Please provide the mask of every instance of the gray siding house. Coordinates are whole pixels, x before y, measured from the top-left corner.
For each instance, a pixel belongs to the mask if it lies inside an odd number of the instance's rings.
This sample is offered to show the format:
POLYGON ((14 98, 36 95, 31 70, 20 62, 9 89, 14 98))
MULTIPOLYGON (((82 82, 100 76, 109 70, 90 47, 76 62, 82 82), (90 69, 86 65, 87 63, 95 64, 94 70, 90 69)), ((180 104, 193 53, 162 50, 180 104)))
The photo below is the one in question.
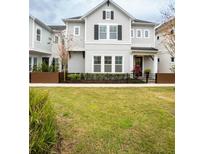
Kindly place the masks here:
MULTIPOLYGON (((136 64, 140 65, 142 69, 142 74, 146 68, 151 69, 151 73, 157 73, 158 64, 157 59, 158 59, 157 55, 158 51, 155 47, 155 32, 154 27, 156 26, 155 23, 150 22, 141 20, 135 18, 113 1, 111 0, 105 0, 94 8, 82 16, 75 17, 71 18, 63 19, 66 27, 65 30, 60 31, 65 35, 65 39, 68 39, 71 34, 73 37, 73 43, 70 54, 70 58, 68 62, 68 72, 73 73, 131 73, 133 69, 136 64)), ((56 52, 52 44, 45 45, 45 51, 43 45, 40 54, 47 55, 50 57, 56 57, 58 56, 53 54, 56 52)), ((51 33, 50 29, 53 31, 52 27, 47 26, 43 32, 45 31, 45 36, 42 36, 42 40, 50 37, 53 38, 55 34, 51 33)), ((40 50, 35 50, 36 55, 40 50)), ((30 54, 33 54, 33 50, 30 50, 30 54)), ((34 41, 34 49, 35 45, 36 41, 34 41)), ((34 27, 34 28, 37 33, 35 26, 34 27)), ((35 49, 38 49, 37 45, 35 49)))

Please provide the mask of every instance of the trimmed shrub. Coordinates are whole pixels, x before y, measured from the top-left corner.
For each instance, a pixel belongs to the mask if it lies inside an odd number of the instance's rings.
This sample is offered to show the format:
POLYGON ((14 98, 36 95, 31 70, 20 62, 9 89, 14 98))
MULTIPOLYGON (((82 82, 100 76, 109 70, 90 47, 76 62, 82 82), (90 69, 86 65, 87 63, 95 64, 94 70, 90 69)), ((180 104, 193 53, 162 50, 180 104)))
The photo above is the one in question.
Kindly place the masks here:
POLYGON ((75 81, 76 80, 80 80, 81 78, 80 74, 70 74, 67 76, 69 80, 75 81))
POLYGON ((48 92, 46 91, 40 90, 30 89, 29 98, 29 152, 30 154, 43 153, 50 153, 52 147, 56 144, 57 140, 57 130, 54 112, 50 103, 48 100, 48 92))
POLYGON ((39 66, 34 66, 33 68, 33 72, 59 72, 59 67, 60 66, 51 64, 50 66, 43 62, 44 63, 37 65, 39 66))

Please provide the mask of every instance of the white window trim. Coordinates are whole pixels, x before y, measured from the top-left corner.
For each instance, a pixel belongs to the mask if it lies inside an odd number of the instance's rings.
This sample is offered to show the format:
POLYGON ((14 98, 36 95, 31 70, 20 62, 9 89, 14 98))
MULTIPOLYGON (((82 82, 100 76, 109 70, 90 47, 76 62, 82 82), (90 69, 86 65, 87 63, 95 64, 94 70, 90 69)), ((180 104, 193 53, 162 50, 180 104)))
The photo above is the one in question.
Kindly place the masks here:
POLYGON ((120 24, 112 23, 114 24, 110 23, 106 23, 108 24, 102 23, 97 24, 99 25, 99 31, 98 32, 99 40, 112 40, 117 41, 118 39, 118 25, 120 24), (117 26, 117 35, 116 39, 110 39, 110 26, 117 26), (107 33, 106 31, 107 35, 107 38, 105 39, 101 39, 100 36, 100 26, 106 26, 107 28, 107 33))
POLYGON ((134 38, 135 36, 135 34, 134 29, 131 29, 131 38, 134 38), (132 35, 133 32, 133 37, 132 35))
POLYGON ((121 74, 125 73, 124 70, 124 59, 125 55, 121 54, 95 54, 93 55, 92 56, 92 64, 91 62, 92 73, 103 73, 110 74, 108 73, 113 74, 121 74), (112 72, 104 72, 104 64, 105 66, 104 61, 104 57, 107 56, 111 56, 112 58, 112 72), (101 72, 94 72, 94 56, 101 56, 101 72), (122 72, 115 72, 115 56, 122 56, 122 72))
MULTIPOLYGON (((30 59, 31 57, 31 71, 29 70, 31 73, 33 71, 34 63, 34 58, 36 58, 37 60, 37 65, 38 67, 38 57, 34 56, 29 56, 30 59)), ((30 64, 29 63, 29 65, 30 65, 30 64)))
POLYGON ((120 56, 122 55, 117 55, 115 56, 114 57, 114 71, 117 75, 119 73, 123 73, 124 71, 124 56, 122 56, 122 64, 115 64, 115 57, 120 56), (115 67, 117 65, 122 65, 122 72, 116 72, 115 67))
POLYGON ((108 9, 104 10, 105 12, 105 20, 111 20, 111 11, 113 10, 108 9), (110 18, 107 18, 107 12, 110 12, 110 18))
POLYGON ((74 26, 74 36, 80 36, 80 26, 74 26), (75 31, 77 27, 79 30, 79 34, 76 34, 75 31))
POLYGON ((106 73, 112 73, 113 71, 113 57, 111 55, 107 56, 106 55, 102 57, 104 57, 104 70, 102 70, 106 73), (105 64, 105 57, 111 57, 111 64, 105 64), (105 72, 105 65, 111 65, 111 72, 105 72))
POLYGON ((41 43, 42 41, 42 28, 38 26, 36 28, 35 35, 36 33, 35 37, 36 39, 35 38, 36 41, 41 43), (40 31, 40 40, 41 41, 37 40, 37 29, 41 30, 40 31))
MULTIPOLYGON (((94 55, 92 58, 92 72, 95 73, 101 73, 102 71, 102 67, 103 69, 102 65, 104 62, 102 62, 103 59, 104 61, 104 57, 100 55, 94 55), (101 61, 101 64, 94 64, 94 57, 101 57, 101 61), (101 72, 95 72, 94 69, 94 65, 100 65, 101 67, 101 72)), ((103 71, 104 71, 105 70, 103 70, 103 71)))
POLYGON ((142 30, 143 29, 136 29, 136 38, 142 38, 143 35, 142 30), (142 32, 141 33, 141 35, 142 36, 138 37, 138 31, 142 32))
POLYGON ((150 30, 148 29, 144 29, 144 38, 150 38, 150 30), (148 31, 148 37, 145 37, 145 31, 148 31))

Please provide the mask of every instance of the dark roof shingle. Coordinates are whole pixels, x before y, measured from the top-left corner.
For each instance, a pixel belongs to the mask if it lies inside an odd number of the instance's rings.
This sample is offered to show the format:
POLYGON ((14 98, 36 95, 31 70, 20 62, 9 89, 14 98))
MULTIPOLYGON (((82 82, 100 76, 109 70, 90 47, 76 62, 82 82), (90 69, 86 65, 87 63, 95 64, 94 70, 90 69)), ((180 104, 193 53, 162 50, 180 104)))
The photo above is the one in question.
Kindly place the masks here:
POLYGON ((53 30, 65 30, 66 28, 66 26, 62 25, 49 25, 49 27, 53 30))

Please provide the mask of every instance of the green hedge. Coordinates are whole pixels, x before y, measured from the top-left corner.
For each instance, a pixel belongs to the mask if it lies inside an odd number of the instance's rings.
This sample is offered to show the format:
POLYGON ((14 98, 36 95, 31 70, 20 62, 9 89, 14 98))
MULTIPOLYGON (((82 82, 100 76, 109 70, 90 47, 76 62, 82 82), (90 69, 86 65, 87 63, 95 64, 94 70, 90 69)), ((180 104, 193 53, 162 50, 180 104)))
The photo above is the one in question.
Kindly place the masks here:
POLYGON ((119 74, 113 73, 114 74, 109 73, 103 74, 105 73, 81 73, 79 74, 68 74, 67 76, 68 80, 73 80, 71 81, 76 80, 125 80, 130 79, 130 74, 123 73, 119 74))
POLYGON ((44 153, 50 153, 51 149, 52 149, 53 145, 55 145, 57 141, 57 130, 55 118, 55 115, 51 105, 48 100, 48 92, 46 91, 34 89, 30 89, 29 104, 29 152, 30 154, 34 154, 39 153, 39 154, 44 153))

